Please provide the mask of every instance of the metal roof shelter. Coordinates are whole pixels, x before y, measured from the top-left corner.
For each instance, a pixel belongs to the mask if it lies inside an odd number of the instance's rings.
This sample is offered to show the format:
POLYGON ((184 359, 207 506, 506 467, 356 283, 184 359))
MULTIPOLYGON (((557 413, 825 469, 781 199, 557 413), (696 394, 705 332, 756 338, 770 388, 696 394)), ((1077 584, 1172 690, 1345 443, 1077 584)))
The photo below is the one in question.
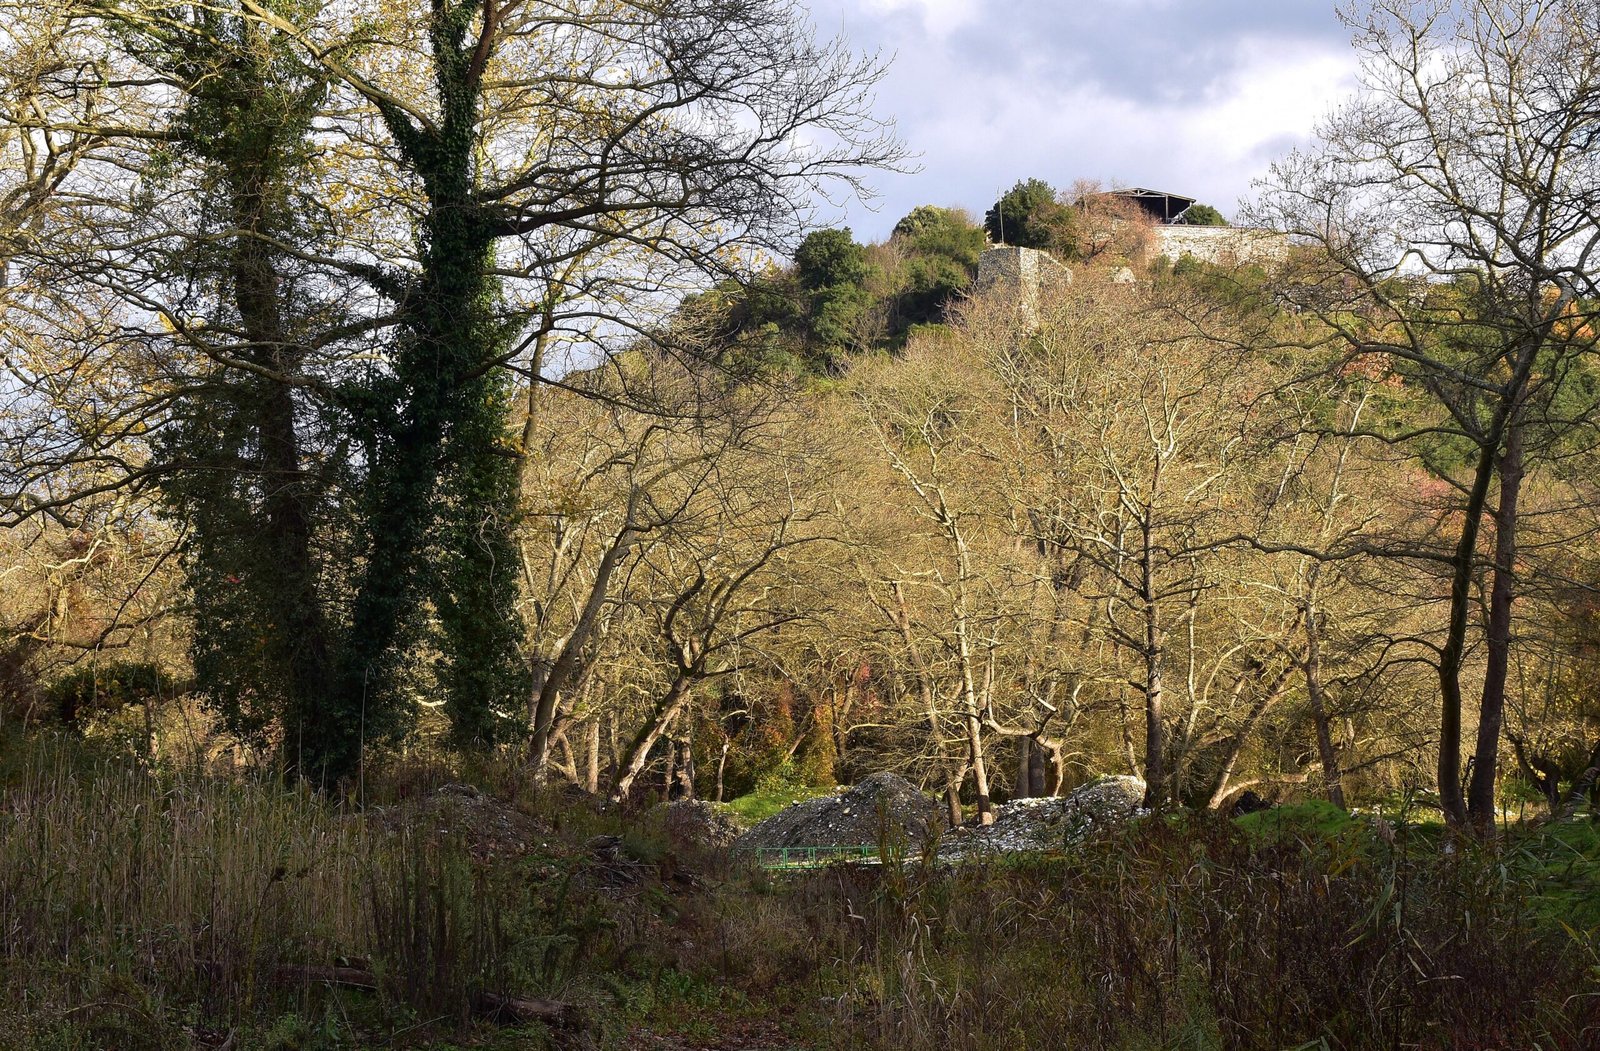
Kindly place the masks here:
POLYGON ((1108 191, 1106 195, 1124 198, 1134 202, 1142 208, 1156 221, 1166 223, 1174 222, 1191 206, 1196 203, 1196 198, 1140 187, 1131 187, 1108 191))

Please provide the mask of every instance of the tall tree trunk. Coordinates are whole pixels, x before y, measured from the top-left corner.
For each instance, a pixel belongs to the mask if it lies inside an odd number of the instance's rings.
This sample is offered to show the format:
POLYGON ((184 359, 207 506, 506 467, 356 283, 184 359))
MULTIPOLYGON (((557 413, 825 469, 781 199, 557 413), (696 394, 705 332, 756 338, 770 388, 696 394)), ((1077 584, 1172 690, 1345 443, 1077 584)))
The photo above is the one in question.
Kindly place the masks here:
POLYGON ((597 716, 590 721, 586 732, 587 744, 586 753, 585 790, 592 795, 598 794, 600 777, 600 718, 597 716))
POLYGON ((284 691, 282 718, 286 769, 299 769, 298 742, 325 734, 324 710, 331 687, 330 641, 312 544, 313 521, 293 391, 287 380, 299 372, 304 354, 295 348, 286 331, 284 294, 273 237, 282 224, 272 209, 282 206, 284 188, 273 183, 280 177, 281 151, 294 145, 265 133, 247 141, 224 161, 232 185, 231 206, 236 231, 228 262, 234 303, 250 347, 246 355, 278 379, 257 375, 244 381, 252 388, 262 490, 261 535, 236 538, 236 544, 262 544, 259 574, 266 581, 257 588, 268 609, 262 629, 281 680, 271 686, 284 691))
POLYGON ((1447 824, 1461 830, 1468 825, 1461 775, 1461 745, 1463 696, 1461 680, 1472 599, 1472 577, 1477 555, 1476 550, 1489 488, 1494 473, 1495 446, 1486 444, 1481 447, 1473 484, 1464 510, 1461 531, 1451 562, 1450 602, 1445 643, 1440 652, 1438 672, 1441 689, 1441 709, 1438 775, 1441 808, 1447 824))
POLYGON ((1472 771, 1467 800, 1468 816, 1481 836, 1492 832, 1497 809, 1495 800, 1500 741, 1504 723, 1517 553, 1517 509, 1524 474, 1522 424, 1515 419, 1507 426, 1505 445, 1497 467, 1501 496, 1495 514, 1496 532, 1487 633, 1487 656, 1472 771))
POLYGON ((669 738, 665 742, 665 762, 661 780, 661 800, 668 801, 673 798, 673 791, 677 774, 678 742, 669 738))
POLYGON ((1339 761, 1333 740, 1322 677, 1320 622, 1315 609, 1307 609, 1303 617, 1306 640, 1306 654, 1303 670, 1327 795, 1330 802, 1341 809, 1346 807, 1339 761))
POLYGON ((1162 662, 1164 641, 1155 589, 1154 553, 1151 518, 1153 511, 1147 507, 1143 530, 1143 549, 1141 555, 1141 578, 1145 628, 1143 651, 1146 735, 1144 778, 1146 785, 1145 806, 1154 809, 1165 804, 1167 793, 1165 762, 1165 736, 1162 662))
MULTIPOLYGON (((258 407, 259 452, 264 478, 264 536, 271 561, 263 569, 274 577, 268 596, 276 608, 266 629, 275 636, 291 691, 285 722, 316 724, 316 708, 327 694, 329 682, 329 647, 311 544, 312 528, 292 390, 284 383, 263 382, 258 407)), ((245 234, 235 252, 234 279, 236 301, 247 335, 274 371, 291 374, 299 368, 298 358, 286 349, 279 307, 279 280, 269 253, 251 234, 245 234)), ((263 218, 255 211, 265 204, 258 190, 240 194, 235 204, 240 220, 253 226, 263 218)))
POLYGON ((1017 743, 1017 763, 1012 795, 1016 799, 1031 798, 1031 770, 1033 763, 1033 750, 1031 737, 1020 736, 1015 739, 1017 743))
POLYGON ((611 800, 620 802, 628 796, 636 779, 647 763, 649 753, 688 702, 694 677, 691 672, 682 672, 676 676, 666 692, 653 708, 644 725, 628 746, 618 765, 618 773, 614 780, 610 794, 611 800))
POLYGON ((960 666, 964 709, 963 713, 968 749, 967 760, 973 774, 980 825, 993 824, 994 814, 990 794, 983 736, 982 705, 980 701, 974 668, 974 660, 968 628, 966 583, 968 571, 968 562, 965 541, 952 526, 952 531, 959 558, 957 585, 956 621, 957 653, 960 666))
POLYGON ((621 771, 622 751, 620 742, 617 716, 613 714, 607 718, 607 724, 609 751, 609 758, 607 779, 609 784, 616 784, 620 776, 621 771))
POLYGON ((558 747, 559 759, 555 764, 562 775, 570 784, 578 784, 579 776, 576 757, 566 733, 563 731, 556 734, 556 743, 558 747))
POLYGON ((435 4, 427 28, 438 113, 435 123, 423 126, 396 105, 377 104, 401 156, 427 197, 418 237, 421 253, 419 274, 399 306, 400 340, 391 357, 393 380, 385 394, 395 410, 375 428, 362 568, 357 580, 346 645, 337 664, 331 706, 338 730, 311 756, 323 781, 355 770, 364 738, 403 729, 412 712, 400 688, 401 657, 423 628, 420 612, 430 597, 438 614, 445 659, 443 677, 453 736, 462 744, 491 744, 525 692, 512 530, 517 512, 515 460, 502 455, 510 415, 503 375, 492 366, 507 337, 493 317, 498 290, 493 270, 493 218, 476 197, 476 148, 483 59, 468 38, 475 12, 471 6, 435 4), (424 558, 425 547, 436 540, 443 558, 424 558))
POLYGON ((696 799, 696 769, 693 736, 687 733, 681 742, 680 750, 682 758, 679 771, 678 786, 680 790, 679 798, 690 800, 696 799))
POLYGON ((984 825, 993 824, 994 815, 988 784, 981 719, 974 702, 970 702, 965 721, 967 732, 968 760, 973 775, 977 800, 979 824, 984 825))
MULTIPOLYGON (((1451 601, 1446 643, 1441 651, 1439 670, 1443 697, 1439 766, 1441 806, 1447 823, 1458 830, 1468 828, 1469 816, 1461 782, 1461 719, 1463 696, 1460 682, 1472 596, 1472 579, 1490 485, 1497 474, 1511 481, 1509 492, 1503 490, 1499 514, 1508 526, 1496 540, 1497 551, 1504 544, 1514 562, 1516 504, 1522 478, 1521 414, 1543 337, 1533 335, 1518 346, 1511 377, 1501 390, 1495 416, 1480 443, 1473 484, 1465 507, 1461 534, 1452 560, 1451 601)), ((1499 686, 1491 690, 1487 679, 1480 718, 1479 750, 1497 763, 1499 734, 1503 723, 1504 671, 1499 673, 1499 686), (1488 715, 1493 735, 1485 747, 1482 718, 1488 715)), ((1514 563, 1500 561, 1497 553, 1494 588, 1505 587, 1503 597, 1491 592, 1491 612, 1490 647, 1497 646, 1496 635, 1509 645, 1514 563)), ((1478 830, 1487 830, 1492 819, 1495 770, 1491 768, 1480 782, 1475 768, 1474 788, 1480 799, 1478 830)), ((1560 315, 1552 313, 1546 320, 1546 329, 1560 315)))
MULTIPOLYGON (((1132 706, 1129 702, 1129 690, 1119 673, 1119 681, 1117 687, 1117 702, 1119 718, 1119 737, 1121 746, 1121 757, 1129 776, 1138 776, 1143 772, 1138 761, 1133 730, 1132 706)), ((1120 674, 1121 655, 1119 649, 1118 662, 1120 674)))
POLYGON ((1039 798, 1048 794, 1046 785, 1047 777, 1044 749, 1033 736, 1023 736, 1018 738, 1019 750, 1016 786, 1014 794, 1016 798, 1039 798))

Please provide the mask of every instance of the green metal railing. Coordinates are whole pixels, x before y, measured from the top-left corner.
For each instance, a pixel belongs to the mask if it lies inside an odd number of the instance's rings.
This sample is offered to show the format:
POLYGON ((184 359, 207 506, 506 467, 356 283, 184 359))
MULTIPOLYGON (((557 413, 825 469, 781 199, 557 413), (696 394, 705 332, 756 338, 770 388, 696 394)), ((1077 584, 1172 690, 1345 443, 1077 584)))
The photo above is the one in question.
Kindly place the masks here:
POLYGON ((865 845, 861 846, 825 846, 756 848, 755 854, 758 864, 767 869, 797 869, 821 867, 834 862, 845 861, 878 860, 879 852, 876 846, 865 845))

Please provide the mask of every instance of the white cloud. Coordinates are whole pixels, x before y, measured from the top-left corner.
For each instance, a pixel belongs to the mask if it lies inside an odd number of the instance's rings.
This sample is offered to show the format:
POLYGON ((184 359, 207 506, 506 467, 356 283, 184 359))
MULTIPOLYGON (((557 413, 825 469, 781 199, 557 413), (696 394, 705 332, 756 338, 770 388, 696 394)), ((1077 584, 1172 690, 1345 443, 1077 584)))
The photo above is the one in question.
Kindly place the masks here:
POLYGON ((1064 187, 1080 177, 1186 192, 1230 212, 1274 158, 1310 136, 1315 121, 1352 87, 1356 62, 1330 9, 1318 17, 1309 3, 1266 23, 1232 0, 1204 16, 1186 5, 1155 5, 1163 18, 1159 39, 1141 35, 1149 4, 1088 8, 1006 0, 813 0, 813 10, 822 26, 838 25, 856 48, 897 52, 898 58, 880 89, 880 112, 897 118, 901 133, 921 156, 921 174, 873 178, 883 193, 875 211, 854 205, 843 218, 861 238, 883 238, 898 217, 919 203, 957 204, 979 213, 1018 178, 1039 177, 1064 187))
POLYGON ((864 0, 861 6, 871 13, 879 15, 892 15, 907 11, 918 18, 922 26, 931 36, 944 37, 973 20, 979 13, 981 0, 864 0))

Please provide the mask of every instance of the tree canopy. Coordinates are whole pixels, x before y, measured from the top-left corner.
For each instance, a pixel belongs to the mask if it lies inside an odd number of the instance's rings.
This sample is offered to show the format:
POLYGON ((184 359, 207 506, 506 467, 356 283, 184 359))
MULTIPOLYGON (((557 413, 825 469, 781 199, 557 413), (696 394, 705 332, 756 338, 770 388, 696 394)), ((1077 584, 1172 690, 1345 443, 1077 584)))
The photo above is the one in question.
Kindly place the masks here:
POLYGON ((1176 221, 1184 225, 1209 226, 1226 226, 1230 225, 1221 212, 1212 206, 1202 203, 1196 203, 1187 208, 1176 221))
POLYGON ((661 297, 695 280, 724 275, 751 252, 791 246, 812 190, 897 158, 901 150, 865 106, 880 66, 816 38, 776 0, 651 5, 584 2, 565 10, 464 0, 376 10, 363 18, 308 3, 157 6, 133 0, 27 12, 12 39, 49 45, 13 146, 19 159, 52 155, 55 169, 9 168, 10 190, 48 183, 54 206, 12 257, 8 304, 28 304, 31 344, 13 355, 12 405, 37 404, 63 375, 82 389, 97 371, 121 385, 94 398, 123 422, 110 428, 66 412, 47 422, 28 410, 7 416, 4 506, 17 518, 68 510, 83 493, 156 488, 191 534, 183 547, 195 587, 195 658, 203 687, 239 732, 271 731, 289 768, 327 784, 353 773, 367 744, 408 727, 423 696, 439 693, 461 744, 493 744, 527 700, 511 533, 519 511, 507 419, 514 389, 568 367, 551 356, 602 358, 641 338, 657 338, 661 297), (91 302, 105 311, 107 337, 86 356, 62 350, 91 302), (69 166, 47 142, 83 135, 69 166), (132 177, 132 195, 101 192, 132 177))
POLYGON ((990 239, 998 244, 1055 251, 1067 259, 1073 252, 1075 230, 1074 213, 1061 199, 1060 193, 1049 184, 1036 177, 1017 183, 997 200, 985 214, 984 227, 990 239))

